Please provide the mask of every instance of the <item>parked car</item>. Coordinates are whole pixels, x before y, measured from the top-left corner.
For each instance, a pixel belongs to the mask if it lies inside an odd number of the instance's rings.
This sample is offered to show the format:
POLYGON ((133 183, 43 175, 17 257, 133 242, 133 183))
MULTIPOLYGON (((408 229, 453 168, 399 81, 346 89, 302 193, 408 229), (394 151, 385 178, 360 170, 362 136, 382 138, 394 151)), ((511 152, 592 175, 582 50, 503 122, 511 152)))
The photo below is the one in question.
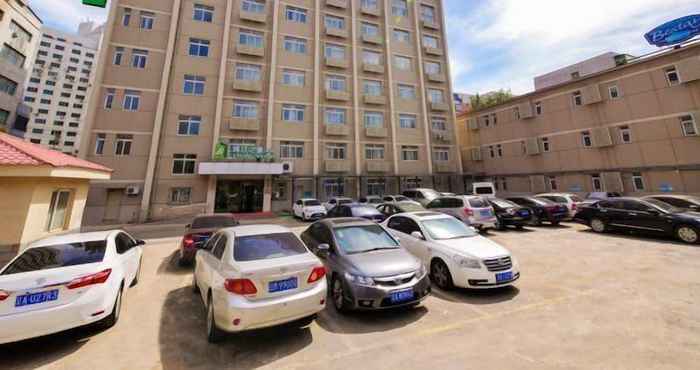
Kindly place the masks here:
POLYGON ((350 204, 355 202, 350 198, 346 197, 332 197, 334 198, 330 198, 327 202, 323 203, 323 205, 328 212, 330 210, 337 205, 342 204, 350 204))
POLYGON ((179 253, 179 262, 182 266, 193 263, 197 249, 202 247, 214 232, 222 228, 234 226, 238 225, 239 223, 232 214, 203 214, 195 217, 192 222, 186 225, 184 234, 180 244, 179 253))
POLYGON ((301 326, 310 325, 318 312, 324 309, 327 290, 324 267, 320 260, 308 250, 299 238, 287 228, 274 225, 248 225, 221 229, 197 252, 193 280, 193 289, 199 293, 206 306, 207 337, 210 342, 216 342, 222 339, 226 334, 296 322, 301 326))
POLYGON ((294 204, 293 211, 294 216, 299 218, 304 221, 313 220, 317 220, 324 217, 327 212, 326 208, 322 205, 320 201, 312 198, 305 198, 297 200, 294 204))
POLYGON ((622 196, 620 193, 616 192, 590 192, 592 193, 588 193, 586 197, 582 203, 582 205, 587 204, 593 204, 600 200, 608 199, 613 198, 617 198, 622 196))
POLYGON ((123 295, 128 288, 137 285, 140 273, 144 241, 135 239, 122 230, 107 231, 55 236, 32 243, 0 271, 0 344, 46 335, 94 323, 109 327, 115 325, 119 320, 123 295))
POLYGON ((440 192, 440 195, 444 197, 456 196, 456 194, 451 192, 440 192))
POLYGON ((530 222, 532 215, 530 208, 522 207, 517 204, 507 200, 498 198, 489 198, 488 201, 493 208, 498 220, 497 227, 499 229, 504 229, 508 226, 513 226, 520 230, 521 228, 530 222))
POLYGON ((487 197, 487 198, 496 197, 496 189, 494 183, 490 182, 476 182, 472 184, 472 194, 487 197))
POLYGON ((304 241, 324 262, 329 274, 332 300, 336 309, 340 312, 355 309, 383 309, 401 306, 416 305, 426 297, 431 290, 427 272, 420 261, 400 246, 398 241, 380 225, 360 218, 324 219, 311 225, 301 236, 304 241))
POLYGON ((558 225, 560 222, 568 217, 568 210, 566 206, 558 204, 547 199, 524 196, 517 197, 510 197, 506 199, 521 206, 529 208, 532 212, 530 224, 537 226, 542 225, 543 222, 548 222, 554 225, 558 225))
POLYGON ((492 207, 486 199, 480 196, 468 196, 442 197, 432 200, 426 207, 426 209, 451 215, 462 221, 467 225, 473 226, 480 230, 496 227, 497 218, 492 207))
POLYGON ((358 201, 358 203, 365 205, 370 205, 375 206, 382 203, 383 201, 382 197, 374 195, 367 195, 369 196, 360 197, 358 201))
POLYGON ((478 234, 474 228, 468 226, 451 216, 433 212, 411 212, 392 216, 383 223, 400 241, 402 246, 421 260, 429 268, 431 280, 442 289, 449 290, 455 286, 467 288, 492 288, 512 285, 520 276, 518 261, 503 247, 489 239, 478 234))
POLYGON ((544 193, 535 195, 536 198, 542 198, 547 199, 556 203, 561 204, 566 206, 568 210, 568 219, 573 219, 583 201, 578 195, 570 193, 544 193))
POLYGON ((341 205, 335 207, 328 212, 326 216, 327 218, 350 217, 358 217, 377 222, 382 222, 386 217, 374 207, 369 205, 353 204, 347 204, 341 205))
POLYGON ((387 217, 395 214, 409 212, 422 211, 426 209, 419 203, 411 201, 405 201, 407 202, 383 203, 377 206, 377 210, 379 211, 387 217))
POLYGON ((620 197, 606 200, 602 200, 593 205, 582 207, 575 217, 576 221, 586 224, 595 232, 601 233, 614 229, 629 231, 640 231, 672 236, 688 244, 698 243, 700 239, 700 213, 681 209, 655 199, 645 199, 620 197))
POLYGON ((424 188, 417 188, 415 189, 411 189, 403 191, 402 194, 412 200, 418 202, 425 207, 428 203, 437 198, 441 196, 440 193, 432 189, 424 188))
POLYGON ((700 211, 700 197, 687 195, 665 194, 661 195, 653 195, 644 197, 641 199, 653 199, 664 202, 673 206, 679 208, 690 211, 700 211))
POLYGON ((412 202, 419 203, 412 200, 405 196, 401 195, 385 195, 383 198, 384 203, 403 202, 409 201, 412 202))

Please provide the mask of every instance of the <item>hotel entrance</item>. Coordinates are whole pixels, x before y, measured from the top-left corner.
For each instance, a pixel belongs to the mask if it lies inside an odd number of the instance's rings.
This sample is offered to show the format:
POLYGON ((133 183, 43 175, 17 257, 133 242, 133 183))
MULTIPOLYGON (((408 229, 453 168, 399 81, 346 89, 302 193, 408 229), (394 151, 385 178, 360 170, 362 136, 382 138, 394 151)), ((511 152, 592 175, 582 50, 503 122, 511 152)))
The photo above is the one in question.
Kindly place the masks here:
POLYGON ((215 203, 215 213, 245 213, 262 212, 263 208, 264 180, 228 180, 222 179, 217 181, 215 203))

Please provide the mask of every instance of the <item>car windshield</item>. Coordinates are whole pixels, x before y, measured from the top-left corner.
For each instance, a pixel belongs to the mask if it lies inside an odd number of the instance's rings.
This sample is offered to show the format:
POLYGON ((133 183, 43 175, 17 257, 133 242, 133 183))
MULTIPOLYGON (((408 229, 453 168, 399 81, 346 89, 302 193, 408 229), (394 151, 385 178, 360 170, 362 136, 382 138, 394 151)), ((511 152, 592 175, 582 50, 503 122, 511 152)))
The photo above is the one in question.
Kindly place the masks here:
POLYGON ((472 199, 468 199, 468 200, 470 207, 475 208, 482 208, 489 207, 488 203, 485 199, 481 198, 470 198, 472 199))
POLYGON ((572 195, 569 197, 573 200, 571 201, 578 202, 582 202, 583 200, 583 199, 576 195, 572 195))
POLYGON ((407 212, 411 212, 422 211, 426 209, 421 205, 416 203, 410 202, 399 204, 397 205, 402 211, 407 212))
POLYGON ((363 217, 366 216, 373 216, 381 213, 376 208, 369 206, 359 206, 357 207, 351 207, 353 216, 363 217))
POLYGON ((476 194, 489 194, 493 193, 493 189, 490 187, 477 187, 474 189, 476 194))
POLYGON ((392 249, 399 248, 398 244, 383 228, 378 225, 364 225, 360 226, 351 226, 335 228, 334 232, 338 247, 343 251, 348 254, 362 253, 380 249, 392 249))
POLYGON ((92 241, 58 244, 27 249, 2 272, 2 275, 7 275, 26 272, 71 266, 101 262, 104 257, 106 249, 106 240, 92 241))
POLYGON ((273 259, 302 254, 307 253, 307 250, 300 240, 292 233, 275 233, 277 234, 256 235, 236 237, 234 241, 234 249, 233 247, 234 260, 239 261, 249 261, 273 259))
POLYGON ((373 204, 378 204, 382 203, 382 199, 378 198, 369 198, 368 201, 368 203, 373 204))
POLYGON ((491 199, 491 202, 499 207, 503 208, 518 207, 518 205, 510 201, 502 199, 491 199))
POLYGON ((455 218, 452 217, 448 218, 441 218, 422 221, 423 226, 433 240, 445 240, 477 236, 477 232, 473 229, 468 227, 463 223, 455 218))
POLYGON ((430 189, 423 190, 423 192, 426 199, 434 199, 441 196, 441 194, 434 190, 430 189))
POLYGON ((539 205, 544 205, 542 206, 551 205, 557 205, 556 203, 548 199, 544 198, 530 198, 532 201, 539 205))
POLYGON ((350 199, 338 199, 337 203, 341 205, 344 204, 348 204, 352 203, 352 200, 350 199))
POLYGON ((398 202, 405 201, 409 201, 410 199, 404 196, 396 196, 395 198, 394 196, 394 201, 398 202))
POLYGON ((306 200, 308 201, 304 201, 304 206, 321 206, 321 203, 317 200, 306 200))
POLYGON ((233 218, 228 216, 211 216, 207 217, 198 217, 193 220, 192 224, 192 228, 194 229, 217 228, 221 228, 235 226, 239 223, 233 218))
POLYGON ((683 210, 662 201, 661 201, 654 199, 645 199, 646 202, 657 207, 664 211, 668 212, 673 213, 683 212, 683 210))

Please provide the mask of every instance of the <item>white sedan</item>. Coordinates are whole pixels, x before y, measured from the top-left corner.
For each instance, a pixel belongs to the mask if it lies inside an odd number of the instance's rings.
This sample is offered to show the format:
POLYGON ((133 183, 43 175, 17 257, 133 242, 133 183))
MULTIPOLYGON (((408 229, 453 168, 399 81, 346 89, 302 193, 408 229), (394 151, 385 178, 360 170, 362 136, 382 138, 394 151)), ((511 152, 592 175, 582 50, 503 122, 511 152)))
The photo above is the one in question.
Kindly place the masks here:
POLYGON ((303 198, 305 199, 300 199, 295 202, 293 208, 293 212, 294 216, 299 218, 304 221, 311 220, 317 220, 324 217, 327 212, 326 208, 322 205, 320 201, 312 198, 303 198))
POLYGON ((222 229, 209 239, 205 246, 197 252, 193 280, 193 288, 200 293, 207 310, 207 334, 209 342, 216 342, 222 339, 224 334, 273 326, 296 321, 302 326, 310 324, 318 312, 324 309, 327 290, 324 267, 321 261, 307 249, 300 239, 287 228, 274 225, 248 225, 222 229))
POLYGON ((141 263, 143 241, 135 239, 122 230, 107 231, 65 235, 46 238, 30 245, 0 271, 0 344, 12 342, 45 335, 97 322, 107 327, 113 326, 119 319, 123 292, 138 282, 141 263))
POLYGON ((468 226, 451 216, 432 212, 413 212, 393 215, 383 223, 400 241, 402 246, 419 258, 428 266, 432 280, 439 288, 448 290, 456 286, 466 288, 491 288, 511 285, 520 277, 519 264, 513 255, 502 246, 478 234, 476 230, 468 226))

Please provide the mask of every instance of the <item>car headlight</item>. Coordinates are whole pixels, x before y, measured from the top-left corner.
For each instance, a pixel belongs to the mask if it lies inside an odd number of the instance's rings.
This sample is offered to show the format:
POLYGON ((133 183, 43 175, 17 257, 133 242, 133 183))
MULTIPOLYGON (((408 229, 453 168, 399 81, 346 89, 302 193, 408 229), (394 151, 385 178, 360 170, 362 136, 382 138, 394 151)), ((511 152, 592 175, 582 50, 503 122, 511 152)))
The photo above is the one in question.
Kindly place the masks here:
POLYGON ((346 272, 345 274, 345 278, 350 282, 357 285, 368 286, 374 286, 374 281, 372 278, 360 275, 351 274, 346 272))
POLYGON ((422 264, 421 264, 420 268, 417 270, 416 277, 420 279, 426 275, 427 271, 426 267, 422 264))
POLYGON ((453 260, 461 266, 459 267, 466 268, 477 269, 481 269, 481 264, 479 260, 458 255, 454 255, 453 260))

